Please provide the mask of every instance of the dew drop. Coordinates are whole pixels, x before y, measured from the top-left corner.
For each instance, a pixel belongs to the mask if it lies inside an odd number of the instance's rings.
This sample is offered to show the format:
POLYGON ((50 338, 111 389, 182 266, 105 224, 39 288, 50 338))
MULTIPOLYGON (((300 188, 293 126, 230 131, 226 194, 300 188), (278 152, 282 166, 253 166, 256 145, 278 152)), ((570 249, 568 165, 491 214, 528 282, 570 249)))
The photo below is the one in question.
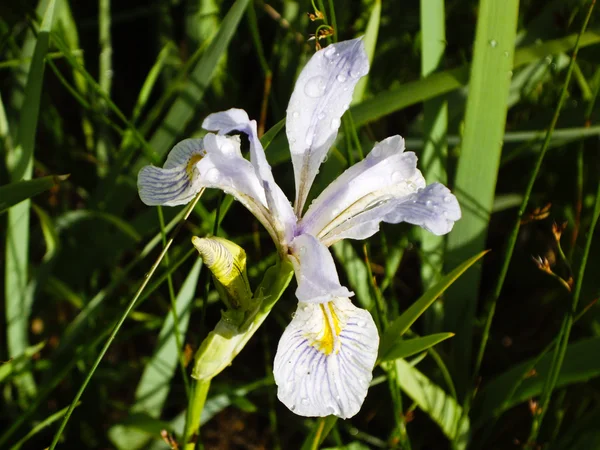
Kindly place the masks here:
POLYGON ((336 51, 334 47, 332 46, 331 46, 327 48, 324 53, 325 57, 330 60, 334 59, 336 56, 336 51))
POLYGON ((489 45, 493 48, 497 47, 498 43, 495 39, 491 39, 490 41, 489 39, 489 45))
POLYGON ((302 255, 306 253, 306 248, 307 247, 303 246, 301 248, 300 246, 299 253, 302 255))
POLYGON ((341 73, 337 76, 337 81, 341 83, 344 83, 347 79, 346 75, 345 75, 341 73))
POLYGON ((317 115, 319 116, 317 116, 319 120, 323 120, 326 116, 325 113, 322 112, 317 115))
POLYGON ((506 51, 502 54, 506 57, 510 56, 509 55, 509 53, 510 52, 506 51))
POLYGON ((432 205, 432 201, 431 200, 427 200, 426 202, 426 206, 429 207, 433 206, 432 205))
POLYGON ((328 156, 327 154, 323 157, 322 162, 323 163, 324 163, 328 160, 328 156))
POLYGON ((444 210, 443 215, 446 219, 448 217, 448 213, 449 212, 445 211, 444 210))
POLYGON ((303 312, 307 312, 309 308, 308 306, 303 306, 302 309, 303 312))
POLYGON ((350 76, 355 79, 360 77, 361 75, 361 71, 357 68, 353 68, 350 73, 350 76))
POLYGON ((210 182, 211 182, 215 183, 219 181, 220 177, 220 175, 219 170, 213 167, 208 170, 206 174, 206 179, 210 182))
POLYGON ((445 195, 447 196, 444 196, 443 201, 447 203, 449 203, 452 199, 453 198, 449 195, 445 195))
POLYGON ((339 128, 341 123, 339 118, 334 118, 331 120, 330 127, 333 130, 335 130, 339 128))
POLYGON ((299 113, 298 111, 294 111, 292 114, 292 117, 295 118, 299 117, 299 113))
POLYGON ((324 77, 320 76, 314 76, 308 80, 304 88, 304 91, 307 96, 313 98, 317 98, 323 96, 326 88, 326 81, 324 77))
POLYGON ((348 103, 344 105, 343 108, 344 111, 348 110, 350 105, 348 103))
POLYGON ((371 154, 375 157, 379 157, 381 153, 381 150, 379 146, 376 146, 371 152, 371 154))
POLYGON ((391 180, 394 184, 402 182, 404 177, 403 178, 403 174, 399 171, 393 171, 391 175, 391 180))
POLYGON ((289 142, 290 144, 294 144, 296 141, 296 139, 294 138, 289 138, 289 142))
POLYGON ((307 405, 309 404, 309 400, 307 398, 303 398, 302 397, 301 402, 303 405, 307 405))

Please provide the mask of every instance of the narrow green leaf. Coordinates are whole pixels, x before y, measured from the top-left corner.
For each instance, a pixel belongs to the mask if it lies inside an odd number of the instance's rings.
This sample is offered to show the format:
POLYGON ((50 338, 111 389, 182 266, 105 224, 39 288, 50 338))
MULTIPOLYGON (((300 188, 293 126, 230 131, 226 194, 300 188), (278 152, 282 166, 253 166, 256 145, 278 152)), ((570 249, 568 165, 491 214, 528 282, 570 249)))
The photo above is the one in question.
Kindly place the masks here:
MULTIPOLYGON (((7 221, 5 275, 5 302, 8 357, 15 357, 25 352, 28 345, 28 324, 34 295, 27 287, 28 282, 30 210, 30 200, 25 200, 9 210, 7 221)), ((31 179, 33 168, 33 154, 40 107, 41 93, 44 76, 45 60, 49 44, 49 34, 53 24, 55 1, 50 0, 38 35, 28 72, 18 126, 16 144, 14 149, 7 159, 7 164, 12 182, 31 179)), ((36 391, 35 382, 31 373, 26 372, 17 381, 21 399, 34 396, 36 391)))
MULTIPOLYGON (((462 217, 455 225, 448 237, 446 264, 449 269, 470 255, 480 252, 484 248, 495 191, 507 111, 507 103, 513 63, 519 1, 515 0, 481 0, 479 10, 465 119, 465 128, 454 188, 462 211, 462 217)), ((445 329, 460 331, 455 343, 455 369, 459 375, 456 381, 459 393, 464 390, 468 379, 468 365, 471 360, 472 330, 479 288, 480 270, 472 270, 449 289, 447 299, 448 307, 445 311, 445 329)))
MULTIPOLYGON (((375 0, 371 12, 365 33, 364 34, 363 41, 366 53, 370 64, 372 64, 374 56, 380 24, 381 14, 381 0, 375 0)), ((368 74, 360 79, 355 88, 352 101, 352 104, 357 104, 361 102, 368 83, 369 76, 368 74)))
POLYGON ((398 338, 394 344, 389 349, 386 354, 380 354, 380 362, 390 361, 401 358, 405 358, 421 352, 455 335, 452 333, 447 333, 438 333, 422 337, 405 340, 398 338))
POLYGON ((381 338, 379 355, 387 355, 396 343, 397 339, 405 333, 410 327, 445 290, 471 266, 488 252, 484 251, 470 258, 445 276, 437 283, 425 293, 400 316, 390 324, 381 338))
POLYGON ((310 433, 306 438, 300 450, 318 450, 320 446, 331 431, 336 423, 338 418, 330 415, 331 416, 321 417, 316 420, 310 433))
POLYGON ((0 364, 0 383, 5 383, 20 372, 23 368, 31 359, 38 352, 47 344, 43 341, 35 345, 28 347, 23 354, 0 364))
POLYGON ((417 369, 403 359, 398 359, 395 363, 398 376, 398 381, 402 389, 417 405, 421 409, 440 427, 443 432, 450 440, 455 442, 455 448, 461 450, 466 448, 470 426, 468 420, 461 421, 462 413, 462 408, 458 403, 438 386, 417 369))
POLYGON ((2 186, 0 186, 0 214, 12 206, 41 193, 48 190, 62 181, 66 180, 70 175, 58 175, 56 176, 49 176, 28 180, 19 181, 2 186))
MULTIPOLYGON (((209 85, 217 67, 220 59, 226 50, 239 24, 249 0, 237 0, 224 18, 219 30, 213 38, 209 46, 190 74, 189 80, 185 85, 180 95, 170 109, 158 129, 151 138, 150 143, 160 159, 170 149, 180 133, 192 118, 209 85)), ((147 162, 141 159, 136 166, 135 173, 147 162)))

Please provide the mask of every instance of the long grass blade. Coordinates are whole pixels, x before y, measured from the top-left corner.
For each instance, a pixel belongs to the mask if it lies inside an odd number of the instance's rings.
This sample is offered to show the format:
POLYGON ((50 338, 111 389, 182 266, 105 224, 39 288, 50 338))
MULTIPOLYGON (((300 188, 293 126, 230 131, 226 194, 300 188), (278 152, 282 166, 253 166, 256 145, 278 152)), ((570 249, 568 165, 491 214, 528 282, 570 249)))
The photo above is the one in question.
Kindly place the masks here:
MULTIPOLYGON (((494 196, 507 111, 507 102, 512 72, 519 2, 515 0, 481 0, 471 70, 463 139, 454 188, 462 210, 462 216, 448 237, 447 258, 446 263, 448 267, 453 267, 471 255, 480 252, 484 247, 494 196)), ((452 306, 445 311, 445 328, 449 330, 461 330, 454 342, 455 381, 460 396, 464 395, 469 379, 472 332, 481 272, 472 269, 448 290, 447 300, 452 306)))

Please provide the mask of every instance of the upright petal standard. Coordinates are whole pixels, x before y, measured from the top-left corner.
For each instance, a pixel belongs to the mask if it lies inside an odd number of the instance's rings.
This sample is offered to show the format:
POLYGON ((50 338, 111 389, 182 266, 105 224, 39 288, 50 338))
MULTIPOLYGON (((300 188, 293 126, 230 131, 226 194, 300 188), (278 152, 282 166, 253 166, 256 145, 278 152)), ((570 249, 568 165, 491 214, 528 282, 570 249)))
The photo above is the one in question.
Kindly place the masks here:
POLYGON ((141 200, 150 205, 176 205, 189 202, 203 186, 220 189, 232 195, 248 208, 266 228, 277 246, 280 256, 292 261, 298 285, 296 296, 299 301, 297 310, 279 342, 274 365, 274 375, 279 399, 295 413, 306 416, 324 416, 332 414, 347 419, 358 412, 366 396, 376 359, 379 340, 377 329, 369 312, 353 305, 349 298, 354 294, 341 284, 329 246, 342 239, 365 239, 378 231, 380 222, 396 223, 409 222, 439 235, 448 233, 461 214, 457 200, 446 187, 438 183, 427 185, 417 166, 416 154, 405 151, 403 138, 392 136, 376 144, 366 158, 346 170, 316 198, 303 216, 304 206, 320 165, 336 138, 343 113, 348 109, 357 81, 368 73, 369 65, 362 41, 357 39, 331 45, 315 54, 300 73, 287 109, 286 128, 295 176, 296 198, 293 208, 281 189, 275 182, 257 133, 256 123, 243 110, 235 109, 208 115, 202 127, 219 134, 208 133, 203 140, 184 140, 171 151, 163 168, 144 167, 137 178, 141 200), (239 137, 224 136, 233 131, 247 135, 250 145, 250 162, 241 156, 239 137))

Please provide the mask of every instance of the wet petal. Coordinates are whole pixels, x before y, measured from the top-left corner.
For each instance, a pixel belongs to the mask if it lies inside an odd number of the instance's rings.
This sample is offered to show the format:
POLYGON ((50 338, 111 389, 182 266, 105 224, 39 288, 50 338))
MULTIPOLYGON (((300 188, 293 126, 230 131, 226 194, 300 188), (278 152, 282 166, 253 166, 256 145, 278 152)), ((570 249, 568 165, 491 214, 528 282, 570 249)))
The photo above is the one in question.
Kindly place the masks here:
POLYGON ((171 151, 163 168, 152 166, 146 166, 141 169, 138 175, 138 189, 141 200, 148 205, 160 205, 173 206, 189 203, 202 187, 198 179, 197 163, 201 161, 205 154, 203 139, 186 139, 175 146, 171 151))
POLYGON ((291 253, 289 257, 293 265, 298 285, 296 296, 301 302, 320 303, 329 301, 335 297, 347 297, 355 295, 340 284, 339 279, 333 258, 329 250, 313 236, 306 234, 295 237, 290 246, 291 253))
POLYGON ((206 129, 224 134, 236 131, 243 132, 248 136, 250 143, 250 160, 263 187, 269 210, 276 219, 275 223, 278 225, 278 231, 287 243, 291 240, 295 232, 296 219, 289 201, 281 189, 275 182, 263 148, 257 134, 256 122, 250 119, 245 111, 241 109, 232 109, 212 114, 206 117, 202 126, 206 129))
POLYGON ((308 233, 318 237, 323 234, 326 228, 338 218, 351 217, 384 198, 398 197, 410 194, 420 187, 425 187, 424 179, 416 168, 417 160, 416 155, 411 152, 404 152, 404 140, 399 136, 392 136, 375 145, 373 149, 365 158, 348 169, 328 186, 313 202, 298 225, 299 233, 308 233))
POLYGON ((314 54, 299 75, 287 109, 286 128, 294 169, 296 189, 296 197, 295 206, 296 214, 300 216, 309 191, 323 159, 336 138, 343 113, 347 110, 352 99, 354 89, 359 79, 368 73, 369 65, 362 40, 357 39, 330 45, 314 54))
POLYGON ((308 417, 334 415, 343 418, 350 418, 358 412, 366 396, 377 354, 379 339, 376 327, 370 314, 365 310, 355 307, 348 298, 335 298, 331 302, 320 304, 298 302, 298 307, 293 319, 284 332, 280 340, 274 362, 274 375, 280 401, 297 414, 308 417))

